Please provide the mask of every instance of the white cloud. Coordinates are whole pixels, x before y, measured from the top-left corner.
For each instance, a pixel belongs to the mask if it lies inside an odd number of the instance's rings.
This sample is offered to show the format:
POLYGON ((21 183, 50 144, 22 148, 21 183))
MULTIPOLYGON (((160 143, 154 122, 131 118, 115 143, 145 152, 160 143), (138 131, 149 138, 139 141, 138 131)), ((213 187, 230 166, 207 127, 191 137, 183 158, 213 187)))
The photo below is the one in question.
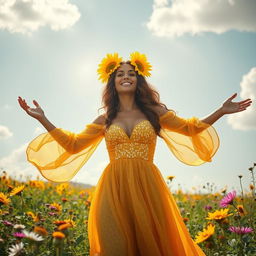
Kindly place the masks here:
POLYGON ((13 136, 13 134, 9 129, 8 127, 0 125, 0 140, 3 139, 7 139, 13 136))
POLYGON ((53 30, 60 30, 68 28, 74 25, 80 17, 79 9, 74 5, 69 3, 69 0, 0 0, 0 29, 5 29, 12 33, 16 33, 29 34, 34 31, 38 30, 41 27, 45 26, 49 26, 53 30))
POLYGON ((255 102, 256 96, 256 67, 254 67, 245 75, 244 75, 240 84, 241 88, 240 96, 243 100, 249 98, 253 101, 251 106, 244 111, 233 114, 228 116, 227 120, 230 125, 231 125, 233 129, 238 130, 256 130, 256 106, 255 102))
POLYGON ((7 174, 13 178, 18 179, 16 180, 24 181, 28 179, 36 179, 39 174, 39 173, 36 168, 27 162, 26 158, 26 154, 25 152, 28 144, 25 144, 12 151, 10 155, 7 156, 0 159, 0 168, 7 172, 7 174))
POLYGON ((170 37, 181 36, 187 33, 194 35, 206 32, 211 32, 219 34, 232 30, 245 31, 256 31, 256 17, 255 13, 256 7, 256 0, 171 0, 155 0, 153 6, 153 12, 147 24, 148 29, 156 36, 165 36, 170 37))

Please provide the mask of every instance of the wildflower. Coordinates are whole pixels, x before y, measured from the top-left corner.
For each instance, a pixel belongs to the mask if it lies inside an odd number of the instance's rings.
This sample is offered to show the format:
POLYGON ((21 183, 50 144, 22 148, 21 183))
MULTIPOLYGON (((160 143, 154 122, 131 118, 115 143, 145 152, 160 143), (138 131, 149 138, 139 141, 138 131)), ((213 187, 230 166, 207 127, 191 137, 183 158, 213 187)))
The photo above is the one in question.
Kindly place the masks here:
POLYGON ((71 227, 73 227, 72 224, 68 223, 64 224, 63 224, 58 227, 59 232, 60 231, 65 230, 71 227))
POLYGON ((65 221, 61 221, 57 220, 52 223, 56 224, 57 226, 68 223, 65 221))
POLYGON ((22 195, 21 194, 25 187, 25 185, 23 185, 13 188, 11 192, 10 191, 10 196, 18 195, 22 195))
POLYGON ((25 234, 20 232, 17 232, 13 234, 14 237, 21 238, 25 237, 25 234))
POLYGON ((43 181, 42 181, 33 180, 29 181, 29 186, 32 187, 38 188, 42 190, 43 190, 45 189, 45 185, 43 181))
POLYGON ((43 227, 37 226, 35 227, 34 228, 34 232, 39 233, 41 235, 46 236, 48 233, 46 229, 43 227))
POLYGON ((195 241, 197 244, 207 240, 214 234, 215 230, 215 226, 211 224, 210 224, 206 227, 208 228, 203 229, 203 231, 198 232, 198 234, 196 236, 195 241))
POLYGON ((186 217, 184 217, 183 220, 183 222, 187 222, 189 219, 186 217))
POLYGON ((10 199, 3 193, 1 191, 0 196, 0 205, 3 204, 5 204, 6 205, 10 203, 10 199))
POLYGON ((220 221, 218 220, 222 220, 231 215, 233 215, 232 213, 228 214, 229 209, 227 208, 225 209, 217 210, 214 212, 213 213, 209 212, 208 213, 208 217, 205 219, 220 221))
POLYGON ((10 222, 5 220, 1 222, 6 226, 12 226, 14 225, 10 222))
POLYGON ((51 204, 50 204, 49 208, 52 210, 56 210, 57 212, 61 212, 62 208, 63 207, 59 204, 57 203, 53 203, 51 204))
POLYGON ((58 214, 55 212, 49 212, 48 215, 52 216, 56 216, 58 214))
POLYGON ((22 242, 20 243, 13 245, 9 248, 9 252, 8 256, 14 256, 20 254, 20 253, 23 249, 24 248, 24 244, 22 242))
POLYGON ((226 187, 222 189, 221 192, 221 193, 225 194, 227 190, 227 187, 226 187))
POLYGON ((34 222, 38 222, 39 220, 38 216, 34 214, 34 213, 29 211, 28 213, 27 211, 27 215, 31 217, 32 218, 34 222))
POLYGON ((233 232, 234 233, 241 234, 245 234, 253 232, 253 229, 250 227, 239 227, 231 226, 230 228, 229 226, 229 231, 233 232))
POLYGON ((62 198, 62 200, 61 198, 62 202, 67 202, 69 200, 66 198, 62 198))
POLYGON ((171 181, 176 177, 174 176, 167 176, 166 179, 170 181, 171 181))
POLYGON ((53 232, 52 236, 55 238, 60 239, 61 239, 65 238, 65 234, 61 232, 55 231, 57 232, 53 232))
POLYGON ((243 206, 244 205, 237 205, 237 210, 240 216, 242 216, 246 215, 246 212, 243 206))
POLYGON ((24 229, 26 227, 24 225, 20 224, 15 224, 14 227, 14 229, 24 229))
POLYGON ((212 206, 208 205, 207 204, 204 208, 206 209, 204 210, 212 210, 212 206))
POLYGON ((42 237, 34 232, 29 232, 25 230, 23 232, 25 236, 25 237, 29 239, 38 242, 36 241, 40 241, 44 240, 43 237, 42 237))
POLYGON ((236 195, 236 191, 231 191, 233 192, 229 192, 220 202, 220 207, 226 207, 230 204, 232 204, 234 199, 235 199, 236 195))

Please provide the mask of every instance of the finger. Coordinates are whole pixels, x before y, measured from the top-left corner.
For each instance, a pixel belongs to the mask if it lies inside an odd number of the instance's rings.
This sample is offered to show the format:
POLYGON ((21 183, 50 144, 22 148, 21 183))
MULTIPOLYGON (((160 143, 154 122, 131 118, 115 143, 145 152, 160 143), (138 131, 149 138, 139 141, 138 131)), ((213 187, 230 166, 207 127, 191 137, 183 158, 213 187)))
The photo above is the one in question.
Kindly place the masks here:
POLYGON ((251 103, 245 103, 243 104, 239 104, 241 108, 242 107, 246 107, 251 105, 251 103))
POLYGON ((40 107, 40 106, 36 100, 33 100, 33 102, 36 107, 40 107))
POLYGON ((237 93, 233 94, 230 98, 227 99, 230 100, 234 99, 237 95, 237 93))
POLYGON ((238 102, 240 103, 251 102, 252 104, 252 100, 248 98, 248 99, 238 102))

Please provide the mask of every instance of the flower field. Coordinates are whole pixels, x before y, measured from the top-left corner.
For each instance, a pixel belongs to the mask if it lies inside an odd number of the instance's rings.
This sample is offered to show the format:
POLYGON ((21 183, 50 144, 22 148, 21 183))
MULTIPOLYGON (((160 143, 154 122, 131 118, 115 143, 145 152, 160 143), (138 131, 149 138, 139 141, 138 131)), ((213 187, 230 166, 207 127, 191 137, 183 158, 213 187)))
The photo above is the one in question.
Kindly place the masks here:
MULTIPOLYGON (((90 204, 93 195, 94 187, 86 189, 67 183, 56 184, 37 180, 29 180, 25 182, 19 182, 8 177, 8 173, 3 172, 0 178, 0 256, 29 255, 35 255, 39 256, 52 255, 89 255, 89 246, 87 232, 87 221, 90 204)), ((249 168, 248 174, 252 181, 249 188, 243 188, 241 175, 237 176, 241 191, 227 191, 226 187, 219 191, 213 191, 208 183, 204 186, 205 192, 197 191, 188 194, 179 189, 173 193, 184 221, 193 239, 204 251, 206 255, 221 256, 251 256, 256 255, 256 239, 255 234, 256 206, 254 171, 255 165, 249 168)), ((166 180, 169 187, 174 177, 169 175, 166 180)))

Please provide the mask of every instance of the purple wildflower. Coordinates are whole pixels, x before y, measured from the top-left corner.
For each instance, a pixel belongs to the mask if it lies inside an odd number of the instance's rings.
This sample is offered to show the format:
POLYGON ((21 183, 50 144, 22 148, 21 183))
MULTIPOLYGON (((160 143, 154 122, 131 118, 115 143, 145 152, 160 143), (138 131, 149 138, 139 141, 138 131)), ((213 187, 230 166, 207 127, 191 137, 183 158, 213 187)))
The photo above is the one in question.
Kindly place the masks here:
POLYGON ((207 204, 204 208, 206 209, 204 210, 212 210, 212 206, 208 205, 207 204))
POLYGON ((229 226, 229 231, 233 232, 234 233, 241 234, 245 234, 253 232, 253 229, 250 227, 239 227, 231 226, 230 228, 229 226))
POLYGON ((220 202, 220 207, 224 208, 228 206, 228 205, 233 203, 233 201, 236 196, 236 192, 235 190, 233 191, 228 193, 220 202))
POLYGON ((25 234, 20 232, 17 232, 12 235, 18 238, 24 238, 25 236, 25 234))
POLYGON ((48 214, 51 216, 55 216, 58 215, 54 212, 49 212, 48 214))
POLYGON ((13 224, 11 222, 4 220, 2 223, 7 226, 13 226, 13 224))

